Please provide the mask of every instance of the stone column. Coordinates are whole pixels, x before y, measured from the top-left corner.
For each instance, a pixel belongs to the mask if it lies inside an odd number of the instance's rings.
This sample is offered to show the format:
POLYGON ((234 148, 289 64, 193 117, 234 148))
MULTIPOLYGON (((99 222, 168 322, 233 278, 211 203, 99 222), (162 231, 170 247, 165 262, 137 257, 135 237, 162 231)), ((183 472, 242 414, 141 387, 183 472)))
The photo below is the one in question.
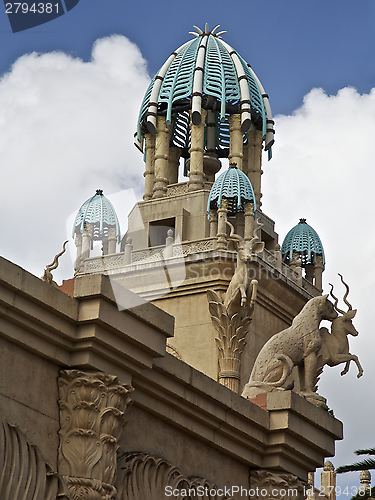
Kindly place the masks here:
POLYGON ((292 260, 290 263, 290 267, 292 271, 292 278, 295 282, 301 286, 302 284, 302 269, 301 265, 302 263, 298 252, 293 252, 292 256, 292 260))
POLYGON ((189 151, 190 155, 190 168, 188 186, 189 191, 198 190, 204 188, 204 173, 203 166, 204 144, 204 131, 207 112, 206 110, 202 109, 201 116, 201 121, 199 125, 194 125, 191 121, 191 147, 189 151))
POLYGON ((157 119, 157 131, 155 141, 155 175, 153 191, 153 198, 157 198, 164 197, 166 194, 168 182, 167 175, 168 169, 169 147, 169 129, 166 123, 166 117, 158 116, 157 119))
POLYGON ((131 263, 131 253, 133 249, 132 240, 132 238, 128 237, 126 240, 125 251, 124 264, 127 265, 131 263))
POLYGON ((315 262, 314 266, 315 270, 315 283, 314 283, 316 288, 321 291, 323 290, 322 283, 323 263, 323 256, 317 255, 315 257, 315 262))
POLYGON ((221 203, 221 207, 217 209, 218 217, 218 224, 217 241, 216 248, 222 250, 227 250, 227 235, 226 230, 227 226, 226 222, 227 218, 227 207, 228 203, 226 199, 222 199, 221 203))
POLYGON ((336 475, 335 470, 333 465, 330 461, 326 461, 324 465, 323 470, 321 474, 321 492, 330 500, 336 500, 336 475))
POLYGON ((165 258, 169 258, 173 256, 173 246, 174 240, 173 235, 173 231, 174 230, 170 229, 167 231, 166 246, 164 252, 164 256, 165 258))
POLYGON ((229 163, 235 163, 238 169, 242 170, 243 146, 243 135, 241 129, 241 114, 235 114, 230 116, 228 120, 230 127, 230 142, 229 159, 229 163))
POLYGON ((80 267, 82 260, 82 237, 81 233, 76 233, 75 239, 76 249, 76 254, 75 271, 78 271, 80 267))
POLYGON ((369 470, 362 470, 359 475, 361 486, 360 488, 361 492, 365 492, 367 494, 371 495, 371 474, 369 470))
POLYGON ((259 209, 261 206, 261 178, 262 172, 261 168, 262 164, 262 132, 257 130, 250 130, 247 134, 248 139, 248 143, 247 174, 250 180, 253 187, 257 205, 259 209))
POLYGON ((89 257, 90 253, 91 242, 93 234, 93 225, 91 224, 86 224, 84 230, 82 237, 82 253, 81 262, 89 257))
POLYGON ((311 283, 313 283, 315 274, 314 267, 315 266, 311 264, 307 264, 305 268, 305 279, 311 283))
POLYGON ((308 484, 303 482, 293 475, 286 473, 278 473, 260 469, 261 470, 251 471, 250 480, 250 491, 249 498, 252 500, 305 500, 308 484))
POLYGON ((242 237, 244 237, 244 227, 245 223, 244 214, 243 212, 238 212, 235 219, 236 221, 235 226, 236 234, 242 237))
POLYGON ((108 231, 108 254, 112 254, 116 253, 116 229, 115 227, 113 228, 109 228, 108 231))
POLYGON ((281 271, 282 265, 282 259, 281 248, 279 244, 276 244, 275 250, 274 252, 276 264, 275 267, 279 270, 281 271))
POLYGON ((117 464, 118 440, 125 422, 124 412, 130 401, 129 393, 133 390, 131 386, 120 383, 116 377, 103 373, 87 373, 77 370, 63 370, 58 380, 59 391, 60 423, 60 443, 58 453, 58 471, 67 485, 72 500, 101 500, 105 498, 111 498, 117 493, 114 484, 116 474, 117 464))
POLYGON ((145 192, 143 198, 144 200, 148 200, 152 198, 154 182, 155 180, 155 136, 149 133, 147 133, 145 137, 145 170, 144 174, 145 180, 145 192))
POLYGON ((218 215, 216 210, 212 209, 211 211, 210 209, 210 237, 216 237, 218 232, 218 215))
POLYGON ((219 357, 219 369, 218 380, 220 384, 224 386, 237 393, 239 392, 240 374, 240 359, 233 356, 234 357, 219 357))
POLYGON ((250 202, 248 202, 244 204, 244 215, 245 219, 244 228, 244 239, 245 241, 249 241, 253 238, 254 224, 254 204, 250 202))
POLYGON ((179 161, 181 153, 181 152, 180 148, 174 147, 169 147, 168 169, 166 178, 167 176, 170 185, 178 182, 178 177, 179 161))

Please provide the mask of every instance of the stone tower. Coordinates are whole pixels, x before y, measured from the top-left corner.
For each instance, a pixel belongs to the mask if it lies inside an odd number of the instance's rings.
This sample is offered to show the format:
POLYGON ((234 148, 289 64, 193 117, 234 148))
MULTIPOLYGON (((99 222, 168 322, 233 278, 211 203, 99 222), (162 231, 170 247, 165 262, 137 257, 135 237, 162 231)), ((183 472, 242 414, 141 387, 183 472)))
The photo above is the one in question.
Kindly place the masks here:
POLYGON ((169 340, 169 350, 176 356, 216 380, 221 380, 217 334, 211 319, 206 292, 213 289, 220 297, 225 293, 238 265, 239 241, 249 245, 255 235, 262 244, 262 251, 253 254, 247 264, 248 280, 258 280, 258 293, 246 342, 237 353, 236 369, 228 371, 227 376, 236 379, 235 387, 239 390, 247 381, 259 350, 273 334, 287 327, 309 298, 320 294, 322 290, 287 263, 283 262, 273 221, 261 210, 262 150, 267 151, 270 160, 274 135, 272 115, 267 95, 252 68, 235 50, 222 40, 217 27, 210 32, 207 24, 204 31, 197 28, 195 38, 174 51, 152 80, 141 105, 134 142, 144 155, 145 167, 145 190, 143 198, 129 214, 128 230, 122 240, 120 254, 89 258, 81 262, 77 275, 107 272, 111 278, 175 317, 175 336, 169 340), (222 165, 223 158, 229 160, 230 167, 226 172, 222 165))

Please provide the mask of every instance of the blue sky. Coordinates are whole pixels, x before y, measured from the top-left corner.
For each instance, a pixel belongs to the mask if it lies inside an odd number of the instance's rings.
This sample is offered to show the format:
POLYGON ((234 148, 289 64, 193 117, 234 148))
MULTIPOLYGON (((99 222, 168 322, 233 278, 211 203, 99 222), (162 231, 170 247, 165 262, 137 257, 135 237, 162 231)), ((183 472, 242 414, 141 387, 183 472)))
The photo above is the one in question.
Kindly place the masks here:
MULTIPOLYGON (((143 195, 143 157, 132 145, 139 107, 149 80, 173 50, 192 38, 193 24, 202 28, 207 21, 211 29, 218 24, 228 32, 222 37, 253 67, 269 96, 276 123, 276 141, 271 162, 263 161, 263 209, 275 222, 281 243, 288 230, 304 216, 321 237, 325 249, 327 264, 323 281, 327 293, 329 281, 340 287, 337 273, 341 272, 350 286, 350 299, 359 312, 353 322, 361 335, 350 341, 351 351, 359 356, 365 372, 358 381, 354 365, 345 377, 340 377, 341 368, 325 369, 319 388, 338 418, 344 421, 345 440, 337 445, 337 455, 332 461, 335 466, 355 461, 354 449, 375 446, 375 438, 370 417, 373 413, 374 347, 372 319, 375 273, 372 264, 375 251, 373 188, 375 178, 371 145, 375 134, 375 73, 375 0, 323 0, 171 1, 80 0, 76 7, 56 20, 35 28, 13 34, 4 9, 0 11, 0 176, 1 183, 0 216, 0 254, 39 276, 71 234, 71 225, 66 229, 66 220, 100 187, 106 195, 133 188, 137 200, 143 195)), ((53 276, 59 282, 72 276, 72 263, 66 259, 53 276)), ((358 475, 340 476, 340 484, 358 484, 358 475)))
POLYGON ((190 38, 188 34, 194 24, 200 26, 207 22, 212 29, 217 23, 226 31, 225 40, 238 50, 261 77, 263 85, 270 96, 274 113, 288 114, 301 105, 303 96, 313 87, 323 87, 328 94, 334 94, 343 86, 354 86, 360 92, 369 92, 374 77, 373 50, 375 43, 375 2, 371 0, 350 1, 288 0, 208 1, 192 0, 188 3, 176 1, 142 2, 131 2, 123 0, 80 0, 76 7, 56 20, 32 29, 13 34, 4 10, 0 15, 1 33, 0 74, 8 70, 15 59, 24 54, 35 51, 40 53, 61 50, 86 61, 90 60, 92 43, 97 39, 114 33, 124 35, 137 44, 148 63, 149 74, 154 74, 170 52, 190 38))

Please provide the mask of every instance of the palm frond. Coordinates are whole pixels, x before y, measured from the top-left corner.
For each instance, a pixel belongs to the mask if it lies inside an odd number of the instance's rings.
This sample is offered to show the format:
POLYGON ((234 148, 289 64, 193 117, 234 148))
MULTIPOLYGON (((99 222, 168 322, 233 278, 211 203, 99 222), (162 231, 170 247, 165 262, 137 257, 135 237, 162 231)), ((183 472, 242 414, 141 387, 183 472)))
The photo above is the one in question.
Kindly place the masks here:
POLYGON ((355 451, 355 454, 358 455, 366 454, 371 455, 375 455, 375 448, 371 448, 369 449, 360 449, 355 451))
POLYGON ((353 471, 360 471, 364 470, 375 469, 375 460, 373 459, 364 459, 366 460, 349 465, 341 466, 336 469, 336 473, 343 473, 353 471))

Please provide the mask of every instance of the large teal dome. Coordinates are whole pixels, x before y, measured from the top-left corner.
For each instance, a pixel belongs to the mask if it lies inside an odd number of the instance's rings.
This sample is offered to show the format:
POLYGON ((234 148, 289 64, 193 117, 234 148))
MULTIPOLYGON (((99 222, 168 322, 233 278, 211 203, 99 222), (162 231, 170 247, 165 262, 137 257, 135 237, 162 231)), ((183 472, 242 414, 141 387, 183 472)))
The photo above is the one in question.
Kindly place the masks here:
POLYGON ((297 252, 299 255, 302 262, 302 268, 309 264, 314 264, 315 255, 323 256, 323 270, 325 266, 325 259, 323 245, 317 233, 311 226, 306 223, 306 219, 301 218, 298 224, 287 233, 282 245, 281 251, 284 262, 289 263, 292 261, 293 256, 293 252, 297 252))
MULTIPOLYGON (((210 32, 206 24, 205 32, 197 28, 196 38, 186 43, 174 51, 151 82, 143 100, 138 120, 137 137, 138 146, 142 147, 143 135, 148 132, 155 135, 157 115, 166 115, 167 125, 173 125, 172 130, 171 144, 182 149, 182 156, 187 157, 190 144, 190 111, 194 125, 200 124, 202 108, 213 111, 215 115, 216 137, 216 154, 220 157, 227 157, 229 146, 229 128, 228 117, 233 114, 241 114, 241 129, 244 135, 252 126, 262 131, 265 149, 269 151, 274 141, 273 120, 268 98, 258 78, 248 63, 219 36, 226 32, 217 32, 219 26, 210 32)), ((244 136, 245 144, 248 139, 244 136)))
POLYGON ((86 224, 93 224, 93 240, 100 240, 107 236, 108 236, 108 228, 116 228, 116 236, 119 243, 120 239, 120 226, 116 212, 111 202, 103 194, 103 190, 97 189, 95 195, 88 199, 79 209, 74 222, 73 229, 73 238, 77 234, 83 234, 86 224))
POLYGON ((256 202, 253 188, 250 181, 246 175, 237 168, 235 164, 231 164, 228 170, 222 173, 215 181, 211 189, 209 196, 207 207, 208 217, 211 209, 216 209, 220 208, 223 199, 228 200, 228 216, 235 215, 235 214, 244 210, 244 202, 250 202, 254 204, 254 216, 256 219, 256 202))

